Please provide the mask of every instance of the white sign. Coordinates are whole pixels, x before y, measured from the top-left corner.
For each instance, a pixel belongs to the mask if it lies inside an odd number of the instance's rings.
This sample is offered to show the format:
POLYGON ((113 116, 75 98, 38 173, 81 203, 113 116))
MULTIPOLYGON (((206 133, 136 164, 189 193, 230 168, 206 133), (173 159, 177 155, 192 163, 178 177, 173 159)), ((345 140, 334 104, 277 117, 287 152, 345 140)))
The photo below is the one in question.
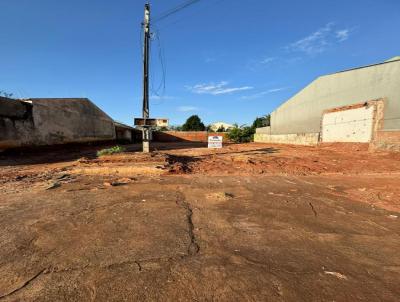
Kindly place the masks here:
POLYGON ((208 139, 208 148, 222 148, 223 136, 209 136, 208 139))

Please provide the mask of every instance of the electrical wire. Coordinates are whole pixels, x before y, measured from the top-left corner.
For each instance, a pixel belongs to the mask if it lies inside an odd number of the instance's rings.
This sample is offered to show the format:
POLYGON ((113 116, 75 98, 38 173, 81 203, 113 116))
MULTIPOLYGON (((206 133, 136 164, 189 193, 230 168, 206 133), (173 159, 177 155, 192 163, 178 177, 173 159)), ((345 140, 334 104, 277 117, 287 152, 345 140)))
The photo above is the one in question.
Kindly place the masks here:
MULTIPOLYGON (((186 14, 174 21, 166 24, 162 25, 161 30, 164 30, 173 26, 183 21, 189 17, 191 17, 206 9, 207 9, 211 6, 214 6, 228 0, 214 0, 207 5, 203 7, 200 9, 188 14, 186 14)), ((159 27, 161 26, 159 25, 158 25, 159 27)), ((203 2, 206 3, 208 2, 203 2)))
POLYGON ((171 9, 152 19, 152 24, 154 24, 184 9, 202 0, 191 0, 186 2, 185 2, 172 9, 171 9))
MULTIPOLYGON (((160 38, 160 31, 156 28, 154 35, 156 39, 158 48, 158 60, 160 61, 162 77, 160 83, 156 89, 155 89, 153 80, 154 78, 153 74, 150 77, 150 90, 154 95, 158 97, 160 101, 162 100, 166 90, 166 66, 164 62, 165 60, 164 53, 162 45, 160 38), (160 93, 161 88, 162 92, 160 93)), ((202 0, 189 0, 151 19, 151 25, 155 28, 154 24, 165 19, 170 16, 177 13, 186 8, 201 1, 202 0)), ((140 42, 143 38, 143 23, 142 25, 140 36, 140 42)), ((151 44, 149 46, 150 58, 153 54, 151 44)), ((153 70, 154 69, 150 69, 150 73, 153 73, 153 70)), ((141 51, 143 58, 143 48, 141 51)), ((150 60, 153 61, 153 59, 150 60)))
POLYGON ((163 89, 162 92, 163 96, 165 94, 166 84, 166 70, 164 53, 160 38, 160 33, 158 29, 156 31, 156 35, 158 50, 158 56, 161 66, 162 76, 162 80, 158 88, 158 90, 163 89))
MULTIPOLYGON (((164 61, 165 61, 163 49, 160 37, 160 33, 158 29, 155 29, 155 31, 154 36, 157 42, 158 50, 157 55, 158 53, 158 59, 160 63, 161 69, 161 74, 162 76, 159 84, 156 89, 152 80, 150 89, 152 93, 153 94, 158 97, 160 101, 160 105, 162 101, 165 94, 166 88, 166 67, 164 61)), ((150 78, 154 79, 154 75, 150 78)), ((155 61, 154 59, 153 62, 155 61)))

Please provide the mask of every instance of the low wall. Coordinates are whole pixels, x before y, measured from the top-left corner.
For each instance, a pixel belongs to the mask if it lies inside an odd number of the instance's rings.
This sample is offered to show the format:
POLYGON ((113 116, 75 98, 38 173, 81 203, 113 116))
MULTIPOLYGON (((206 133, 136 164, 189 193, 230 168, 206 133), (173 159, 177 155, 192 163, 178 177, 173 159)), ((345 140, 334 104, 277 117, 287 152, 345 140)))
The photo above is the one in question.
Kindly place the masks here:
POLYGON ((21 101, 1 97, 0 100, 0 150, 21 146, 25 142, 30 142, 34 130, 34 124, 32 112, 32 105, 21 101))
MULTIPOLYGON (((207 143, 208 141, 208 136, 216 133, 214 133, 209 132, 205 131, 164 131, 163 132, 159 131, 160 132, 154 132, 153 135, 153 140, 157 142, 200 142, 207 143)), ((220 135, 224 137, 224 141, 226 141, 226 133, 217 133, 217 135, 220 135)))
POLYGON ((313 145, 320 143, 369 143, 370 150, 381 150, 400 151, 400 130, 383 130, 385 121, 384 111, 387 101, 384 97, 379 99, 328 109, 324 111, 321 121, 321 136, 319 133, 281 134, 271 134, 271 127, 257 128, 254 140, 256 142, 290 144, 313 145))
POLYGON ((379 131, 375 134, 375 138, 370 147, 371 150, 383 150, 396 151, 400 151, 400 131, 379 131))
POLYGON ((2 98, 0 101, 0 150, 18 147, 22 147, 50 145, 85 142, 90 142, 114 140, 116 136, 114 124, 113 120, 109 117, 88 99, 32 99, 25 101, 6 99, 2 98))
POLYGON ((261 143, 270 143, 283 144, 306 145, 318 145, 320 133, 311 133, 295 134, 291 134, 273 135, 265 133, 256 133, 254 136, 254 142, 261 143))

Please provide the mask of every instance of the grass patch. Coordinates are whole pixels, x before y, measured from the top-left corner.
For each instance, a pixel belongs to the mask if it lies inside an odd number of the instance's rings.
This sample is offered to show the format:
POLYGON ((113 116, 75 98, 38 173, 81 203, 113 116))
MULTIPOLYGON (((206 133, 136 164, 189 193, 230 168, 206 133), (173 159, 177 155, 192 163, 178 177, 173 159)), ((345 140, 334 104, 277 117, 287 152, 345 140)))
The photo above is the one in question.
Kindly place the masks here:
POLYGON ((119 146, 115 146, 110 148, 104 149, 97 151, 97 156, 99 156, 110 155, 124 152, 126 149, 123 147, 119 146))

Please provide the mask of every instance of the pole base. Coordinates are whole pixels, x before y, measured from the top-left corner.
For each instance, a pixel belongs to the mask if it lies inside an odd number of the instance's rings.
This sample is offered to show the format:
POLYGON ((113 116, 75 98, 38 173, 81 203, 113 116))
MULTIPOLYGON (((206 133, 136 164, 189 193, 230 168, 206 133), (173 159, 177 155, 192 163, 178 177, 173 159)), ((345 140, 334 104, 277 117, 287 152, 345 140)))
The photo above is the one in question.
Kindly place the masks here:
POLYGON ((148 141, 143 141, 143 153, 149 153, 150 151, 150 142, 148 141))
POLYGON ((150 142, 152 139, 152 132, 150 128, 146 127, 145 126, 142 130, 143 136, 143 153, 149 153, 150 151, 150 142))

